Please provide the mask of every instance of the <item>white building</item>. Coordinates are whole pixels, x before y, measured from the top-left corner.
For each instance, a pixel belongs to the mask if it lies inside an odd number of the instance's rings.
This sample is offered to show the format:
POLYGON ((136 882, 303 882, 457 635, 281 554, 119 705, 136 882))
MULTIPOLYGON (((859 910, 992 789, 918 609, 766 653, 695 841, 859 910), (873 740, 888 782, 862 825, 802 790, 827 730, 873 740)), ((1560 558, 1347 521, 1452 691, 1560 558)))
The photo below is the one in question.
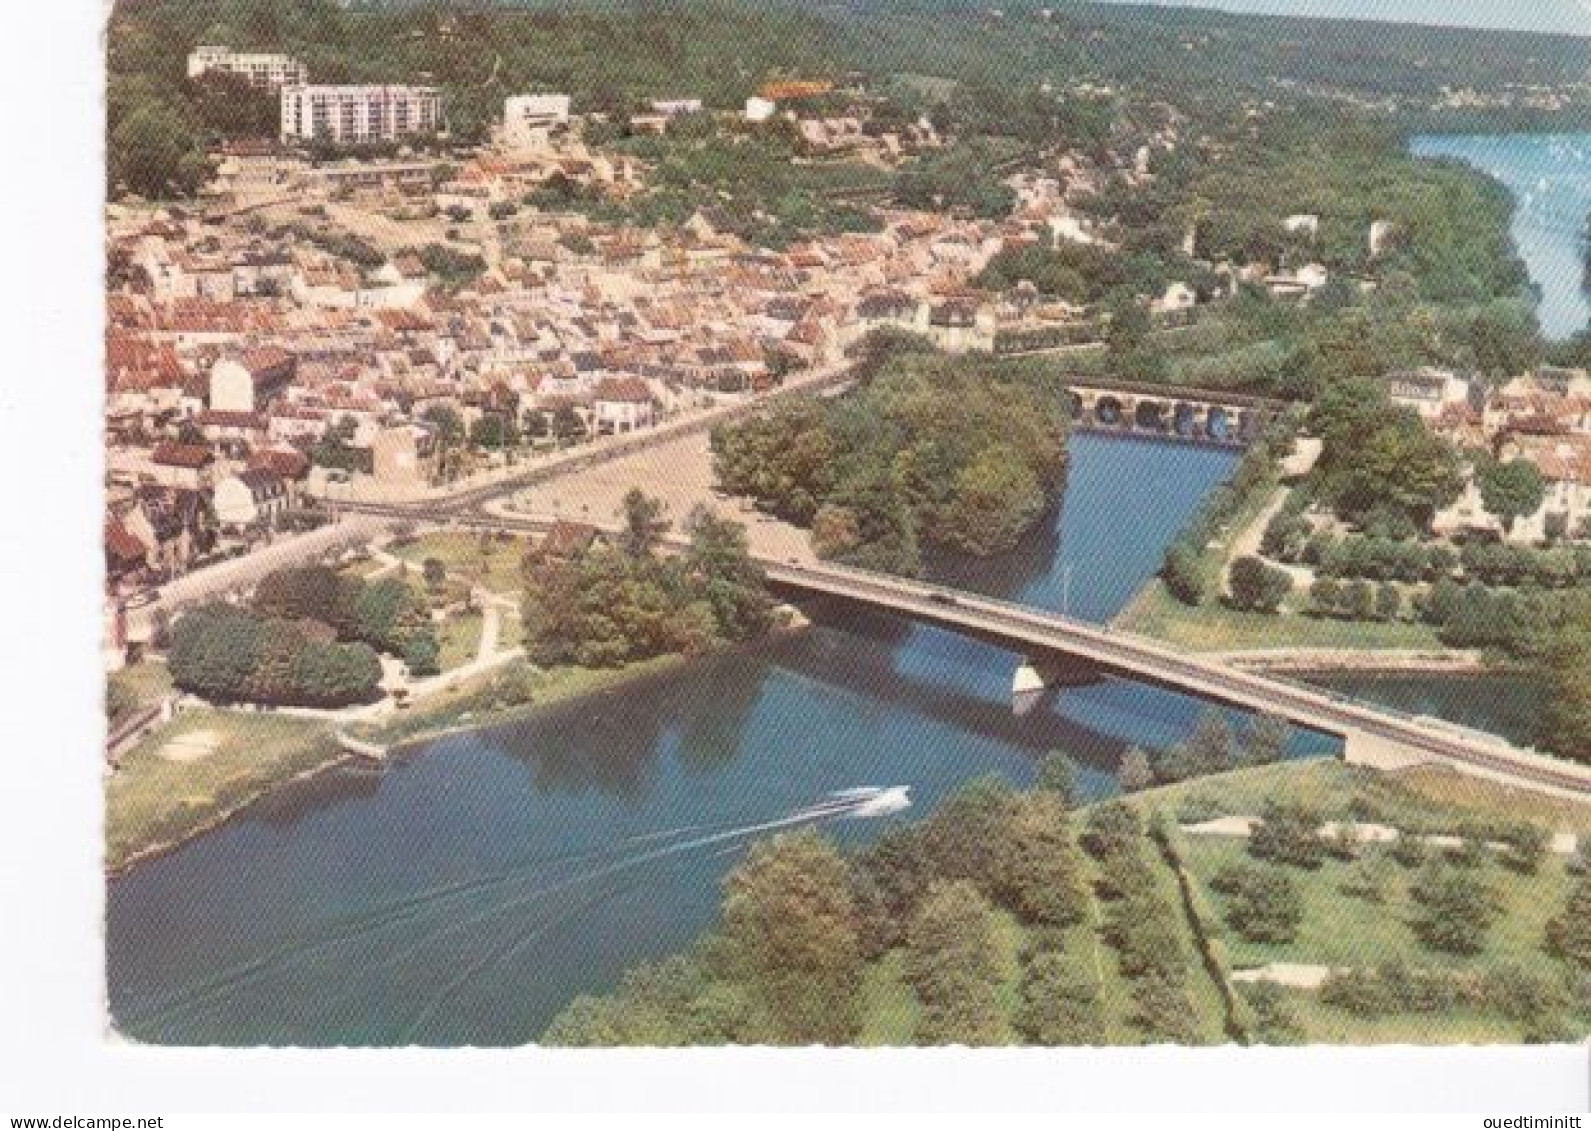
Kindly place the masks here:
POLYGON ((270 471, 259 469, 248 469, 223 477, 216 482, 213 493, 213 506, 217 520, 225 528, 239 530, 256 527, 274 527, 278 518, 288 507, 289 493, 285 482, 270 471))
POLYGON ((509 97, 504 104, 504 142, 514 148, 538 148, 546 145, 554 130, 566 126, 570 118, 571 100, 569 95, 557 93, 539 93, 509 97))
POLYGON ((1468 405, 1471 395, 1470 382, 1451 371, 1432 367, 1422 367, 1417 369, 1400 371, 1389 374, 1387 378, 1389 396, 1394 404, 1411 408, 1427 421, 1435 420, 1452 408, 1468 405))
POLYGON ((1369 254, 1373 257, 1380 255, 1388 246, 1396 230, 1395 226, 1392 222, 1384 220, 1377 220, 1370 225, 1368 236, 1368 246, 1369 254))
POLYGON ((189 79, 196 79, 212 71, 219 71, 244 77, 254 86, 278 89, 286 86, 301 85, 308 81, 308 71, 305 65, 289 55, 270 53, 237 53, 227 46, 198 46, 188 56, 187 72, 189 79))
POLYGON ((754 96, 746 99, 744 109, 744 118, 749 122, 763 122, 771 119, 777 111, 777 104, 770 100, 754 96))
POLYGON ((702 112, 703 106, 702 99, 661 99, 650 101, 650 107, 653 113, 669 118, 702 112))
POLYGON ((341 144, 356 144, 396 140, 409 135, 433 133, 441 126, 441 97, 435 87, 388 85, 350 86, 338 85, 294 85, 281 91, 281 137, 283 141, 328 141, 341 144))

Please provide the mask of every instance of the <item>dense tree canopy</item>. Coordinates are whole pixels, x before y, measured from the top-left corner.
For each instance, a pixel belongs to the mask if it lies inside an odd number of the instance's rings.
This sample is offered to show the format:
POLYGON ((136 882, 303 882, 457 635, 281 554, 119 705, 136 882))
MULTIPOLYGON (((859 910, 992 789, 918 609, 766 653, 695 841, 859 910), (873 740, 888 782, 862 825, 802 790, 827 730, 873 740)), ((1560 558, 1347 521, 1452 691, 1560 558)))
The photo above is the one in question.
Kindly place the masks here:
POLYGON ((1007 549, 1041 517, 1058 493, 1065 457, 1066 418, 1059 396, 1035 382, 1011 378, 991 364, 904 351, 883 362, 877 373, 858 390, 827 405, 814 400, 792 400, 744 423, 714 430, 715 472, 726 490, 751 496, 774 513, 812 528, 819 553, 859 564, 915 573, 920 547, 929 542, 983 555, 1007 549))

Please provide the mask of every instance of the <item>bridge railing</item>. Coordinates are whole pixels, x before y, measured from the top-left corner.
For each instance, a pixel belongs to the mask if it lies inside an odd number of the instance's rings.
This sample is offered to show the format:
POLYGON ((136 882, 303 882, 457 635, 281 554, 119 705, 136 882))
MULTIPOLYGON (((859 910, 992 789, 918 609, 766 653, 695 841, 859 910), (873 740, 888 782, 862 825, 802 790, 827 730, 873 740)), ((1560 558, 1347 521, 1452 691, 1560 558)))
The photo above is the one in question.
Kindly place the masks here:
POLYGON ((777 567, 786 572, 800 573, 820 580, 826 575, 890 593, 933 602, 935 593, 952 595, 955 603, 947 607, 963 607, 971 611, 992 607, 1034 628, 1060 628, 1144 655, 1166 665, 1168 670, 1231 683, 1282 685, 1307 698, 1392 718, 1413 726, 1426 726, 1429 721, 1414 713, 1351 696, 1293 677, 1235 670, 1223 664, 1185 657, 1153 640, 1119 632, 1107 623, 1098 623, 996 597, 941 586, 847 566, 809 567, 786 563, 777 567))

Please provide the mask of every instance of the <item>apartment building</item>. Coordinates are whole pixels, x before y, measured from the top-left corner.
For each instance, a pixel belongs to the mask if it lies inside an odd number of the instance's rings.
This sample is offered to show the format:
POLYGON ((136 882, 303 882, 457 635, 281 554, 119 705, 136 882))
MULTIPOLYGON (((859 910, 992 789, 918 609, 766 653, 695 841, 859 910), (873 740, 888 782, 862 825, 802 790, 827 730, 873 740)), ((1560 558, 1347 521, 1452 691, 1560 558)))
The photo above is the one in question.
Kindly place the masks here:
POLYGON ((227 46, 198 46, 189 54, 187 71, 189 79, 195 79, 215 70, 244 77, 254 86, 275 89, 306 83, 308 79, 307 67, 290 55, 271 53, 238 53, 227 46))
POLYGON ((392 85, 299 85, 281 89, 281 137, 283 141, 327 141, 339 144, 360 144, 397 140, 406 136, 436 132, 442 123, 441 96, 435 87, 392 85))
POLYGON ((526 149, 545 147, 555 131, 566 126, 570 118, 571 98, 567 94, 551 93, 512 96, 504 101, 503 139, 511 148, 526 149))

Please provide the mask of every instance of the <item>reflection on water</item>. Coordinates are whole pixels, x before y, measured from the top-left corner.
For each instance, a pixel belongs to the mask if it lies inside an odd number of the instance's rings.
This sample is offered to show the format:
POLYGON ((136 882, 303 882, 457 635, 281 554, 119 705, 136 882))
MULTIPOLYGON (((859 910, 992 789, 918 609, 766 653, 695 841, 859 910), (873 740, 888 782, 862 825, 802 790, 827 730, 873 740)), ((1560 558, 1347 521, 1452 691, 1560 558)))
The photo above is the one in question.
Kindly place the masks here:
MULTIPOLYGON (((818 823, 843 842, 858 843, 932 808, 968 778, 991 773, 1025 785, 1043 753, 1060 747, 1080 759, 1082 792, 1095 797, 1113 788, 1113 769, 1125 744, 1166 745, 1187 736, 1201 705, 1182 696, 1114 679, 1064 689, 1021 719, 1009 709, 1015 655, 981 643, 885 617, 818 609, 814 629, 705 660, 548 711, 524 722, 446 738, 401 759, 380 776, 342 772, 281 794, 270 804, 110 884, 108 960, 112 1009, 124 1031, 145 1040, 179 1043, 513 1044, 531 1040, 576 993, 608 990, 626 967, 685 946, 714 920, 723 876, 754 837, 776 828, 818 823), (910 785, 913 809, 876 820, 849 819, 813 806, 839 789, 910 785)), ((1048 526, 999 563, 937 562, 934 573, 947 581, 1099 619, 1114 613, 1157 567, 1161 549, 1235 459, 1230 452, 1092 435, 1075 437, 1064 505, 1048 526)), ((1333 743, 1302 734, 1294 753, 1325 752, 1333 743)))
POLYGON ((1561 340, 1587 329, 1591 306, 1584 288, 1585 267, 1583 235, 1591 208, 1591 134, 1514 134, 1506 135, 1441 135, 1414 137, 1410 146, 1416 155, 1450 157, 1466 161, 1502 182, 1515 197, 1517 207, 1512 231, 1516 245, 1541 296, 1538 315, 1544 334, 1561 340))
POLYGON ((1413 714, 1440 718, 1471 728, 1496 734, 1526 747, 1539 742, 1538 728, 1550 693, 1544 682, 1528 675, 1386 675, 1380 674, 1350 675, 1336 674, 1311 681, 1349 696, 1381 704, 1413 714))

